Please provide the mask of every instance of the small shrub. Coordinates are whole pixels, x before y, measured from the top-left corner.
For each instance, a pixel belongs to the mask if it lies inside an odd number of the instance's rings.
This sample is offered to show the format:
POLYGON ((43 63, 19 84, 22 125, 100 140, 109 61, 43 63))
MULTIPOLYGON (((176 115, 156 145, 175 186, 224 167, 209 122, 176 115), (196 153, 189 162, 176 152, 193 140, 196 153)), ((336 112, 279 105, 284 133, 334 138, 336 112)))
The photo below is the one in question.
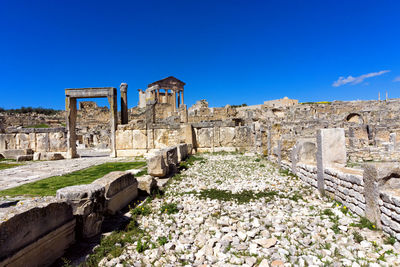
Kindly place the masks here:
POLYGON ((143 206, 139 206, 133 209, 132 208, 131 214, 135 215, 139 215, 146 216, 150 214, 151 214, 151 209, 150 207, 146 205, 141 205, 143 206))
POLYGON ((374 231, 376 230, 376 225, 371 222, 366 218, 365 217, 361 217, 359 223, 351 223, 350 226, 357 227, 361 229, 366 228, 367 228, 374 231))
POLYGON ((396 238, 392 236, 389 236, 384 239, 384 243, 390 245, 394 245, 396 242, 396 238))
POLYGON ((357 243, 361 243, 364 239, 361 234, 357 233, 359 232, 354 232, 353 234, 353 238, 357 243))
POLYGON ((333 214, 332 210, 328 209, 326 209, 323 211, 323 215, 332 216, 334 216, 334 212, 333 214))
POLYGON ((160 246, 162 246, 168 242, 167 237, 161 236, 162 237, 158 237, 157 242, 158 242, 160 246))
POLYGON ((136 251, 140 253, 141 253, 150 248, 150 245, 149 240, 145 240, 145 242, 142 242, 142 238, 139 238, 137 242, 136 251))
POLYGON ((177 209, 177 204, 175 203, 167 203, 169 204, 164 204, 161 208, 161 213, 167 213, 168 215, 179 212, 178 207, 177 209))

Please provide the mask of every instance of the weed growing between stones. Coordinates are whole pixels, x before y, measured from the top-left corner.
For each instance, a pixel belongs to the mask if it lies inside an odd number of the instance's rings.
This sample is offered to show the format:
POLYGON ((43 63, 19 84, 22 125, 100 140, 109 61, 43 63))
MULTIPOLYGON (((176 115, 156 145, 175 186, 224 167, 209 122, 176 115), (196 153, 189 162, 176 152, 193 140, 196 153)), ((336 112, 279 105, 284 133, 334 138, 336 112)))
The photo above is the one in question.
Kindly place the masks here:
POLYGON ((9 163, 1 163, 0 161, 0 170, 11 168, 16 167, 21 165, 23 164, 9 163))
POLYGON ((360 242, 364 240, 364 239, 361 234, 357 233, 359 232, 354 232, 353 235, 353 239, 358 243, 362 243, 360 242))
POLYGON ((165 213, 169 215, 175 213, 179 212, 178 207, 177 209, 177 204, 175 203, 169 203, 167 204, 168 203, 164 204, 161 208, 161 213, 165 213))
POLYGON ((270 201, 274 196, 278 195, 278 191, 270 191, 258 192, 256 193, 252 191, 248 190, 244 190, 239 193, 233 193, 227 190, 209 189, 205 189, 198 192, 192 191, 185 194, 194 194, 202 199, 215 199, 223 201, 234 201, 240 204, 247 203, 254 200, 262 198, 267 198, 266 202, 270 201))
POLYGON ((390 245, 394 245, 396 241, 396 238, 392 236, 389 236, 385 238, 384 243, 385 244, 390 245))
POLYGON ((359 223, 351 223, 350 226, 357 227, 361 229, 366 228, 367 228, 374 231, 376 230, 376 225, 371 222, 366 218, 364 217, 360 217, 359 223))
POLYGON ((200 161, 200 163, 205 163, 205 161, 203 157, 191 155, 184 161, 180 162, 179 169, 181 170, 185 170, 187 169, 195 163, 193 162, 200 161))

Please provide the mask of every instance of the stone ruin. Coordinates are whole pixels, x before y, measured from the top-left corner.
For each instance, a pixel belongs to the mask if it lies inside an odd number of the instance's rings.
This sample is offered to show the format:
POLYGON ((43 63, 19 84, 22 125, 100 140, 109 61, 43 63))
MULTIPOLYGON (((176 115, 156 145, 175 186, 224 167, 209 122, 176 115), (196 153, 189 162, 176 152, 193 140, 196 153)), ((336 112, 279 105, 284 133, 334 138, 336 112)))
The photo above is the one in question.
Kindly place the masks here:
MULTIPOLYGON (((61 189, 50 202, 60 206, 60 211, 66 210, 56 224, 49 224, 46 235, 59 230, 64 234, 56 255, 60 254, 74 239, 70 236, 77 232, 77 238, 84 238, 98 233, 104 214, 115 212, 136 196, 135 188, 140 187, 149 193, 154 186, 156 177, 165 177, 176 171, 177 163, 191 153, 227 151, 249 152, 263 155, 270 160, 278 163, 281 168, 290 170, 306 183, 314 187, 322 194, 328 195, 341 202, 358 215, 365 216, 383 230, 400 240, 400 170, 398 163, 400 156, 400 148, 397 144, 397 136, 400 132, 400 99, 389 99, 385 101, 342 101, 311 103, 300 103, 296 100, 287 98, 269 101, 259 105, 239 107, 209 107, 206 100, 201 100, 189 108, 184 104, 183 93, 185 83, 173 77, 150 83, 145 91, 139 90, 139 105, 128 110, 127 97, 128 84, 122 83, 120 87, 122 107, 119 115, 116 106, 117 89, 113 87, 66 89, 66 115, 67 119, 66 128, 35 129, 9 128, 0 132, 0 154, 23 156, 58 152, 70 158, 79 156, 76 150, 76 145, 94 146, 102 143, 111 150, 111 157, 139 156, 148 155, 148 179, 136 178, 125 173, 113 173, 89 185, 61 189), (92 114, 93 122, 88 115, 80 117, 76 105, 76 99, 83 97, 108 97, 110 108, 99 108, 91 102, 79 103, 81 114, 92 114), (82 135, 76 134, 77 118, 87 120, 82 135), (96 120, 104 123, 102 130, 96 130, 96 120)), ((8 246, 12 249, 0 252, 1 259, 13 251, 14 255, 31 255, 20 253, 28 244, 12 244, 14 238, 8 246)), ((5 236, 11 228, 7 222, 0 224, 0 235, 5 236)), ((9 211, 14 216, 31 216, 31 211, 9 211)), ((44 234, 40 233, 28 242, 38 242, 44 234)), ((48 204, 43 204, 44 209, 54 209, 48 204)), ((52 220, 51 212, 43 211, 52 220)))

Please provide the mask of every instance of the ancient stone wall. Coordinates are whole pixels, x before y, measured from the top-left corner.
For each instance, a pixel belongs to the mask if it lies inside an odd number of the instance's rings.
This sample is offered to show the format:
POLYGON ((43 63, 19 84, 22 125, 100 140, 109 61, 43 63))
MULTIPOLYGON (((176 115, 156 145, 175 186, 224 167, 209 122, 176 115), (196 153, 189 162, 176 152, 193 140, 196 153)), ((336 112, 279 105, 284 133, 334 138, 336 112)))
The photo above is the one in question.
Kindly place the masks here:
POLYGON ((36 152, 66 152, 66 132, 65 128, 23 128, 15 129, 9 128, 3 132, 5 133, 0 133, 0 151, 14 149, 31 149, 36 152))
MULTIPOLYGON (((337 157, 332 157, 344 148, 345 144, 336 143, 339 148, 330 146, 329 142, 330 140, 319 137, 317 141, 318 148, 315 157, 317 162, 310 161, 306 163, 298 158, 310 158, 300 154, 308 154, 309 151, 298 149, 301 145, 303 141, 297 142, 289 159, 280 161, 276 155, 271 155, 270 159, 278 163, 280 167, 289 170, 297 175, 301 180, 319 190, 323 194, 327 194, 344 205, 349 210, 361 216, 365 216, 379 228, 400 240, 400 198, 398 197, 400 192, 400 166, 396 163, 380 163, 366 164, 363 169, 358 169, 345 167, 343 163, 335 162, 337 157), (326 149, 330 156, 325 156, 320 152, 326 149), (322 160, 323 164, 317 163, 322 160)), ((319 136, 322 130, 318 130, 319 136)), ((337 135, 341 131, 335 131, 337 135)), ((332 129, 323 129, 327 131, 332 129)))

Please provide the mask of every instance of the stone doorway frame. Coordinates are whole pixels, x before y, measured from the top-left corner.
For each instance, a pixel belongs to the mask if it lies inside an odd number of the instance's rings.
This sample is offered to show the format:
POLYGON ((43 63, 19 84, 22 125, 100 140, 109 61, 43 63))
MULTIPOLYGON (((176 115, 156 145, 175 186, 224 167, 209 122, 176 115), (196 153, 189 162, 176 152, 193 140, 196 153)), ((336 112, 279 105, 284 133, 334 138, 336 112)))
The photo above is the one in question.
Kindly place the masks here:
POLYGON ((111 135, 110 137, 111 141, 111 152, 110 157, 116 157, 116 132, 118 119, 117 100, 117 89, 113 87, 95 87, 93 88, 71 88, 65 89, 66 101, 67 142, 67 158, 74 158, 78 157, 76 146, 76 131, 77 105, 77 99, 82 98, 107 98, 110 106, 110 113, 111 117, 110 121, 111 135))

